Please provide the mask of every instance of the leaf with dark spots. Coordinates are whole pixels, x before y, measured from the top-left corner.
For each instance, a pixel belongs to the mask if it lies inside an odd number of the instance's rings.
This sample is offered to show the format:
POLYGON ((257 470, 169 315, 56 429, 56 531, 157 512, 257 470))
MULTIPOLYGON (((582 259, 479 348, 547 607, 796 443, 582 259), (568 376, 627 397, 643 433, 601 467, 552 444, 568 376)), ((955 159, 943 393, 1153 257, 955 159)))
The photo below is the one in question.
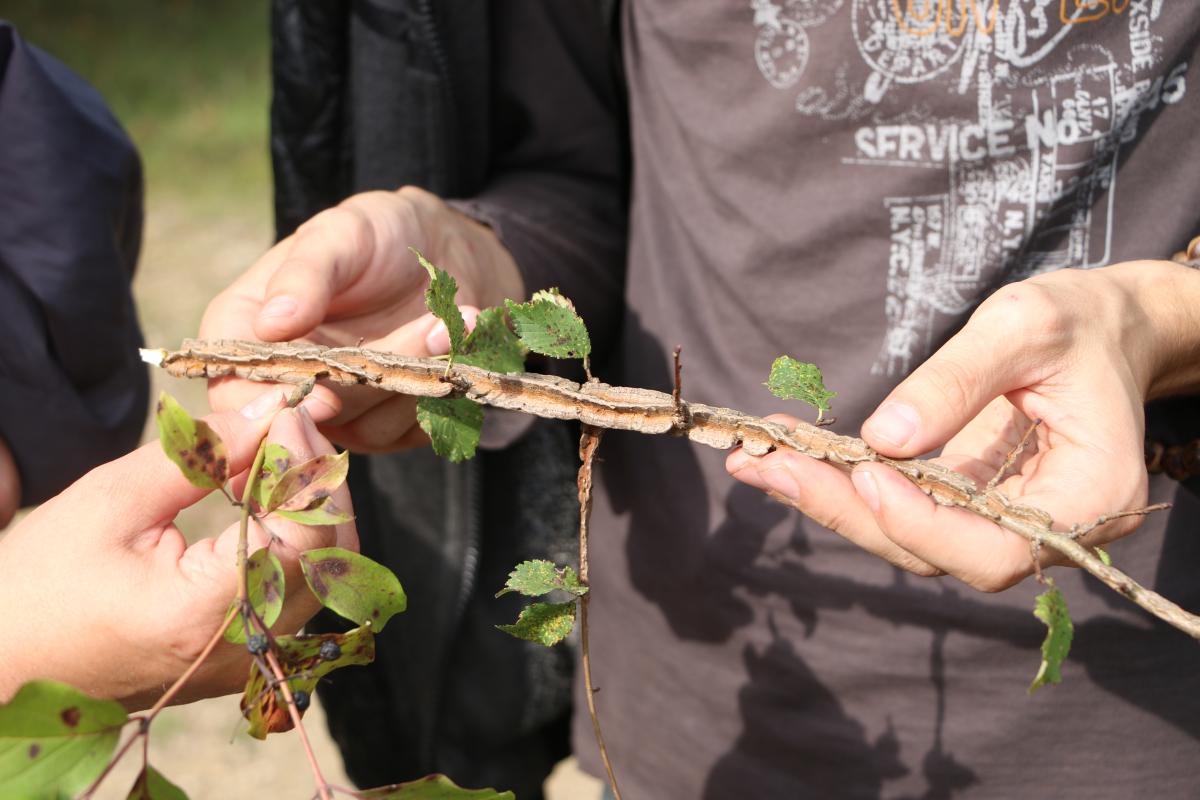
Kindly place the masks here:
POLYGON ((523 370, 527 350, 509 326, 503 308, 495 307, 482 310, 477 318, 474 329, 467 337, 463 345, 464 352, 457 358, 461 363, 503 373, 515 373, 523 370))
POLYGON ((534 603, 522 610, 516 622, 510 625, 496 625, 498 629, 518 638, 538 643, 548 647, 559 643, 570 633, 574 626, 576 615, 576 602, 572 600, 564 603, 534 603))
POLYGON ((532 597, 541 596, 555 590, 561 590, 580 597, 588 591, 588 587, 581 584, 577 573, 571 566, 557 567, 554 563, 547 560, 538 559, 523 562, 517 565, 510 574, 504 588, 497 593, 496 598, 513 591, 532 597))
POLYGON ((325 607, 360 625, 370 623, 375 631, 381 631, 392 616, 405 610, 407 602, 404 591, 395 575, 384 566, 362 555, 340 548, 333 547, 307 551, 300 555, 300 564, 309 587, 325 607))
POLYGON ((321 455, 290 468, 279 478, 271 494, 266 507, 268 512, 278 509, 296 511, 308 509, 322 498, 327 497, 345 482, 348 472, 348 450, 336 455, 321 455))
POLYGON ((207 489, 218 489, 228 480, 228 455, 225 445, 213 429, 202 420, 193 419, 170 395, 163 392, 157 405, 156 422, 163 451, 181 470, 187 480, 196 486, 207 489))
POLYGON ((118 742, 121 730, 129 720, 124 708, 117 702, 92 698, 69 686, 52 681, 39 680, 24 684, 9 703, 0 705, 0 796, 7 798, 74 796, 85 788, 105 767, 118 742))
MULTIPOLYGON (((267 548, 263 548, 250 555, 247 561, 247 576, 248 598, 253 608, 268 628, 278 619, 283 607, 285 592, 285 579, 280 560, 267 548)), ((240 613, 225 633, 225 639, 230 642, 239 644, 247 642, 247 635, 262 633, 254 624, 250 625, 248 632, 246 622, 240 613)), ((235 598, 230 607, 235 609, 239 602, 235 598)))
MULTIPOLYGON (((370 664, 375 658, 374 635, 370 627, 358 627, 347 632, 276 637, 277 652, 282 669, 293 692, 300 690, 312 693, 321 679, 334 670, 344 667, 370 664), (321 646, 328 641, 336 643, 340 652, 337 658, 327 660, 321 656, 321 646)), ((265 738, 267 734, 289 730, 292 726, 282 695, 277 689, 269 689, 261 671, 252 665, 248 682, 241 701, 242 713, 248 721, 250 735, 260 739, 265 738)))
POLYGON ((591 354, 591 342, 584 322, 575 311, 573 304, 554 289, 535 293, 530 302, 521 304, 506 300, 506 306, 520 340, 529 349, 540 354, 558 358, 584 358, 591 354))
POLYGON ((289 468, 291 464, 291 455, 283 445, 267 441, 264 445, 264 459, 252 497, 260 509, 265 510, 275 487, 279 479, 289 468))
POLYGON ((187 796, 179 787, 172 783, 153 767, 146 765, 128 795, 127 800, 187 800, 187 796))
POLYGON ((509 791, 500 792, 490 788, 470 790, 460 787, 444 775, 437 774, 411 781, 358 792, 356 796, 364 800, 515 800, 515 795, 509 791))
POLYGON ((353 520, 354 516, 342 510, 328 497, 322 497, 310 508, 297 511, 286 511, 277 509, 274 513, 279 516, 304 525, 335 525, 353 520))
POLYGON ((453 277, 430 262, 415 248, 408 248, 417 258, 419 262, 429 275, 430 283, 425 292, 425 302, 427 309, 445 325, 450 343, 450 356, 457 356, 462 350, 466 335, 465 322, 456 303, 457 283, 453 277))

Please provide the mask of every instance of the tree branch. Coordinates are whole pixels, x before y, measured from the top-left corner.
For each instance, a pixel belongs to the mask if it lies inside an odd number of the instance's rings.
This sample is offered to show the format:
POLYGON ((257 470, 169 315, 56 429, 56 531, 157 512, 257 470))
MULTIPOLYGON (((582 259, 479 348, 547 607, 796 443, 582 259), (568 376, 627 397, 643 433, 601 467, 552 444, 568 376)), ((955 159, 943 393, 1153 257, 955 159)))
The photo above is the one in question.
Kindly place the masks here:
POLYGON ((179 351, 143 350, 143 359, 178 377, 211 378, 235 375, 248 380, 294 383, 317 379, 340 385, 364 385, 415 396, 464 396, 483 404, 554 419, 572 419, 599 428, 681 436, 721 450, 740 445, 751 455, 761 455, 779 448, 790 449, 849 471, 855 464, 874 461, 893 467, 940 505, 958 507, 986 518, 1034 543, 1054 550, 1158 618, 1200 640, 1200 619, 1106 563, 1068 535, 1052 530, 1054 520, 1043 510, 1013 503, 997 489, 979 489, 973 480, 942 466, 923 460, 895 460, 879 455, 858 438, 842 436, 800 421, 795 430, 730 409, 680 401, 681 414, 670 394, 645 389, 613 386, 594 381, 582 385, 554 376, 527 373, 503 374, 459 364, 447 375, 444 362, 374 352, 357 348, 328 348, 307 345, 188 340, 179 351))

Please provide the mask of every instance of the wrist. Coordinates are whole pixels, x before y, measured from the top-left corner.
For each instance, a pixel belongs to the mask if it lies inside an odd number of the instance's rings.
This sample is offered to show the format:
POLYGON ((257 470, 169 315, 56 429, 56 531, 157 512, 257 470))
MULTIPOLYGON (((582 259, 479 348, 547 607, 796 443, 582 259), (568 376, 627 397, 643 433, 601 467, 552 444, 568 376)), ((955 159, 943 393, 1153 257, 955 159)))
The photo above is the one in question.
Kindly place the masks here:
POLYGON ((1126 317, 1137 329, 1136 334, 1143 343, 1139 350, 1144 367, 1144 397, 1147 402, 1161 397, 1200 392, 1200 271, 1174 262, 1154 260, 1127 262, 1107 269, 1125 290, 1131 312, 1126 317))

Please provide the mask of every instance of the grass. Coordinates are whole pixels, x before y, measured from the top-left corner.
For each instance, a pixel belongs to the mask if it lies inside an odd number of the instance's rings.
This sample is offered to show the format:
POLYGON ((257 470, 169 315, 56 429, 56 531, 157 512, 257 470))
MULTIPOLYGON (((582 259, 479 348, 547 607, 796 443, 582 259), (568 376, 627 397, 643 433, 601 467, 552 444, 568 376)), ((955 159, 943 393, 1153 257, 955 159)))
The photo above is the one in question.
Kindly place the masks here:
POLYGON ((148 196, 152 202, 158 195, 184 197, 196 212, 211 214, 227 207, 228 203, 269 203, 268 116, 269 86, 268 9, 266 0, 101 0, 70 2, 59 0, 7 0, 2 14, 16 25, 23 37, 61 60, 99 89, 133 138, 144 159, 148 196))

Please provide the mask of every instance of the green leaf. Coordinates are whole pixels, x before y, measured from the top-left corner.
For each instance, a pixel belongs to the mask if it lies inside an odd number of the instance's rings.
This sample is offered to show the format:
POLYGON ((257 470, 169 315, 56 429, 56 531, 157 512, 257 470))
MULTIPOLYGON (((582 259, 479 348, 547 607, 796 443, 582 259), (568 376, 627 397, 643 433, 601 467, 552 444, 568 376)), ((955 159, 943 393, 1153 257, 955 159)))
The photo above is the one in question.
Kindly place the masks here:
POLYGON ((392 616, 405 610, 407 603, 404 591, 395 575, 386 567, 364 556, 341 548, 332 547, 307 551, 300 554, 299 560, 308 585, 324 606, 345 618, 360 625, 369 625, 377 632, 382 631, 386 623, 392 616))
POLYGON ((591 343, 585 324, 576 312, 572 304, 555 289, 535 293, 530 302, 522 304, 507 300, 506 305, 520 340, 531 350, 540 354, 558 358, 587 358, 591 351, 591 343))
POLYGON ((483 408, 469 398, 437 398, 423 397, 418 400, 416 414, 418 423, 430 438, 434 452, 438 455, 456 463, 473 457, 479 442, 483 419, 483 408))
POLYGON ((1111 555, 1103 548, 1099 547, 1095 547, 1094 550, 1096 556, 1107 566, 1112 566, 1112 562, 1111 555))
POLYGON ((478 315, 475 326, 464 342, 464 352, 458 357, 461 363, 497 372, 506 373, 519 372, 523 370, 527 350, 508 325, 504 310, 498 307, 484 310, 478 315))
POLYGON ((1033 614, 1047 626, 1047 634, 1042 646, 1042 661, 1037 674, 1028 691, 1031 694, 1046 684, 1057 684, 1061 682, 1060 666, 1067 656, 1073 639, 1073 626, 1065 599, 1052 580, 1047 579, 1047 589, 1037 597, 1033 614))
POLYGON ((444 775, 430 775, 420 779, 359 792, 357 797, 367 800, 515 800, 515 796, 511 791, 498 792, 492 788, 474 790, 464 789, 458 786, 444 775))
POLYGON ((52 681, 40 680, 24 684, 8 704, 0 705, 0 798, 45 798, 72 797, 87 787, 106 766, 118 742, 122 726, 129 720, 125 710, 118 702, 92 698, 68 685, 52 681))
POLYGON ((425 302, 427 309, 445 324, 449 337, 451 357, 462 353, 466 333, 464 320, 455 300, 458 287, 454 278, 428 261, 417 249, 410 247, 410 250, 430 275, 430 284, 425 293, 425 302))
POLYGON ((830 410, 829 400, 836 396, 836 392, 830 392, 825 388, 821 371, 816 365, 797 361, 788 356, 780 356, 773 364, 766 386, 776 396, 782 399, 800 400, 818 409, 820 419, 824 412, 830 410))
POLYGON ((209 489, 220 489, 228 478, 228 456, 226 447, 216 432, 205 421, 193 419, 168 393, 162 392, 156 410, 156 420, 160 442, 166 455, 178 466, 187 480, 198 487, 209 489))
POLYGON ((291 455, 287 449, 281 445, 271 442, 264 443, 265 450, 263 464, 252 497, 261 509, 266 509, 274 489, 279 479, 289 468, 291 464, 291 455))
POLYGON ((277 481, 266 507, 267 512, 279 509, 289 511, 300 511, 319 505, 344 483, 348 474, 348 450, 341 453, 320 455, 288 469, 277 481))
POLYGON ((497 593, 496 598, 513 591, 533 597, 544 595, 554 590, 564 590, 576 596, 583 596, 589 589, 580 583, 576 572, 570 565, 559 568, 552 562, 545 560, 530 560, 517 565, 510 574, 504 589, 497 593))
POLYGON ((567 636, 574 627, 576 612, 576 602, 572 600, 564 603, 553 604, 549 603, 534 603, 522 610, 515 624, 495 626, 500 630, 518 638, 542 644, 547 647, 555 645, 567 636))
POLYGON ((326 497, 311 508, 295 511, 275 510, 276 515, 304 525, 333 525, 351 521, 354 517, 336 505, 331 498, 326 497))
MULTIPOLYGON (((247 558, 247 570, 248 598, 252 606, 269 629, 279 617, 284 603, 285 581, 283 570, 279 559, 267 548, 261 548, 247 558)), ((238 644, 247 642, 247 634, 261 633, 252 624, 248 629, 243 618, 239 613, 225 633, 225 640, 238 644)), ((235 598, 230 608, 237 608, 239 602, 235 598)))
MULTIPOLYGON (((333 670, 348 666, 371 664, 375 656, 374 634, 368 625, 343 633, 276 637, 277 650, 282 669, 293 692, 300 690, 307 692, 311 696, 320 680, 333 670), (339 646, 340 654, 330 661, 321 656, 321 645, 330 640, 339 646)), ((255 738, 264 739, 268 734, 290 730, 293 726, 281 693, 273 687, 268 688, 267 681, 261 670, 252 664, 241 702, 242 711, 249 724, 248 733, 255 738)))
POLYGON ((127 800, 188 800, 185 792, 165 778, 161 773, 151 766, 147 765, 139 775, 128 796, 127 800))

